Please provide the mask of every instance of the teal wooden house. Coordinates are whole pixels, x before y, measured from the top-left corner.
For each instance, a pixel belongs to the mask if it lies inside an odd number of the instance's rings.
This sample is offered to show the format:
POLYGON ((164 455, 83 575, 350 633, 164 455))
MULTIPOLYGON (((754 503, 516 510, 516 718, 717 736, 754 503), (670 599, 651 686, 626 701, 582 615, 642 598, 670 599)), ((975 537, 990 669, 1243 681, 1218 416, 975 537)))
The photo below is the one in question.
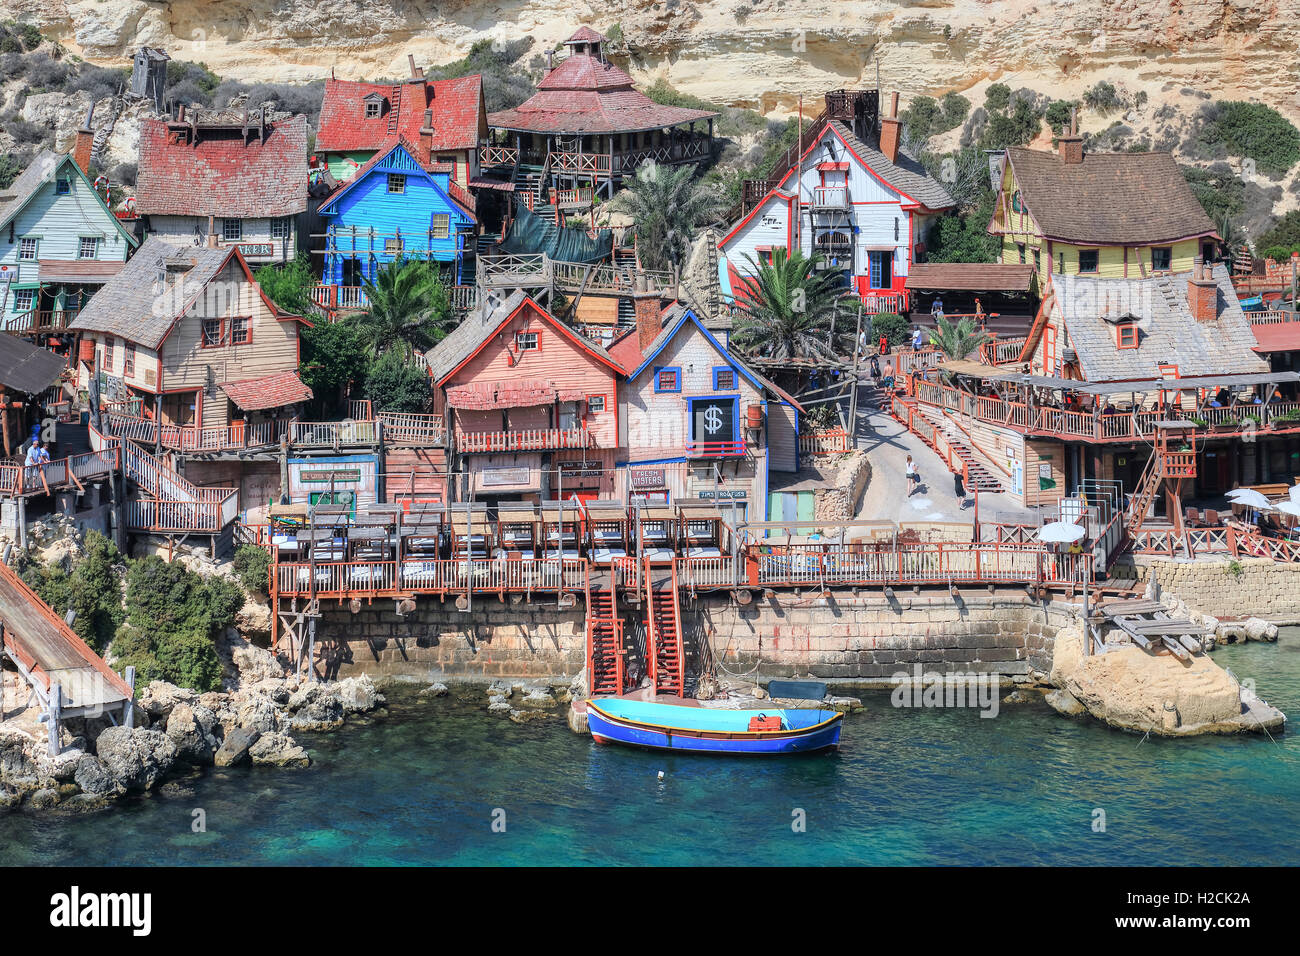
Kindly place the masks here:
POLYGON ((426 260, 439 266, 446 286, 461 286, 466 267, 465 256, 477 225, 473 197, 453 180, 453 164, 423 164, 414 159, 419 152, 403 139, 395 139, 322 204, 318 211, 326 224, 322 285, 317 301, 327 308, 365 308, 363 280, 373 279, 381 268, 398 258, 426 260))
POLYGON ((61 154, 45 149, 0 195, 0 330, 44 341, 57 337, 70 324, 86 301, 121 268, 138 241, 118 220, 72 154, 61 154))

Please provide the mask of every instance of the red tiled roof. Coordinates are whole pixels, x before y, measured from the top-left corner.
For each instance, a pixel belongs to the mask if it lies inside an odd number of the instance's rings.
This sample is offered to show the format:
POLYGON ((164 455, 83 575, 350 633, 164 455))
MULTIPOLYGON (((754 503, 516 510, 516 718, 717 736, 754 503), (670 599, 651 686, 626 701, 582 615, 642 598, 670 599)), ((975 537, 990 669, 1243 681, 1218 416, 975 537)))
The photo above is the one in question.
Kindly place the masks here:
MULTIPOLYGON (((1269 324, 1255 324, 1251 326, 1257 343, 1254 347, 1254 351, 1261 353, 1291 351, 1300 350, 1300 323, 1273 323, 1269 324)), ((1250 318, 1251 313, 1246 313, 1246 318, 1250 318)))
POLYGON ((312 390, 302 382, 295 371, 285 371, 258 379, 224 384, 219 387, 234 404, 246 411, 254 411, 280 407, 308 400, 313 397, 312 390))
POLYGON ((417 83, 372 83, 331 79, 326 81, 315 149, 323 151, 377 150, 389 137, 390 111, 394 85, 400 86, 397 109, 398 117, 395 133, 418 143, 426 109, 433 110, 433 150, 473 149, 479 141, 484 113, 481 75, 417 83), (371 93, 377 93, 390 101, 390 107, 377 117, 365 118, 364 98, 371 93))
POLYGON ((289 216, 307 210, 307 121, 302 115, 270 124, 265 139, 200 132, 196 145, 169 142, 166 120, 146 120, 141 124, 136 198, 138 214, 218 216, 241 218, 289 216))
POLYGON ((538 83, 538 90, 571 90, 632 89, 633 81, 627 73, 610 63, 586 53, 571 54, 538 83))
POLYGON ((641 131, 668 127, 717 116, 714 112, 656 104, 645 95, 631 88, 595 90, 541 90, 518 108, 490 114, 488 118, 489 125, 495 128, 552 133, 585 134, 641 131))
POLYGON ((598 42, 603 43, 608 42, 607 38, 584 24, 564 43, 569 44, 598 42))

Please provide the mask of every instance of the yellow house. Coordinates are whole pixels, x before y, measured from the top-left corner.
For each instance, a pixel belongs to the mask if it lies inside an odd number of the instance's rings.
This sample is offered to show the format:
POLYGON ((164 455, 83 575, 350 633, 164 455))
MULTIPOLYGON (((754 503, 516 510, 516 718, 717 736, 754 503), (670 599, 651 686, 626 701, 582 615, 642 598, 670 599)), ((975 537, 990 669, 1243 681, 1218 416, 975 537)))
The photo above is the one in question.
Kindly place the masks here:
POLYGON ((1218 235, 1213 224, 1190 189, 1170 153, 1085 153, 1074 126, 1060 138, 1057 152, 1019 148, 1008 148, 1000 163, 1000 188, 988 233, 1001 237, 1001 262, 1029 264, 1039 271, 1106 278, 1142 278, 1153 274, 1190 271, 1197 255, 1213 260, 1218 235))

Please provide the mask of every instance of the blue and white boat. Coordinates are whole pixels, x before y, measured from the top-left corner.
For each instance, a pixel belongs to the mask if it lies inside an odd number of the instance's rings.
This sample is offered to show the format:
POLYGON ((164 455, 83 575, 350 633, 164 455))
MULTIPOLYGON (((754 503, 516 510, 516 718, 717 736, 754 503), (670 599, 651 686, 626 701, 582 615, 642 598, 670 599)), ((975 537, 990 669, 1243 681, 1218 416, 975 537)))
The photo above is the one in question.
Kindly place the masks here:
POLYGON ((736 710, 653 702, 622 698, 603 698, 586 702, 589 729, 596 743, 615 743, 649 749, 716 754, 770 755, 813 752, 836 749, 839 745, 843 715, 835 710, 773 708, 761 710, 736 710))

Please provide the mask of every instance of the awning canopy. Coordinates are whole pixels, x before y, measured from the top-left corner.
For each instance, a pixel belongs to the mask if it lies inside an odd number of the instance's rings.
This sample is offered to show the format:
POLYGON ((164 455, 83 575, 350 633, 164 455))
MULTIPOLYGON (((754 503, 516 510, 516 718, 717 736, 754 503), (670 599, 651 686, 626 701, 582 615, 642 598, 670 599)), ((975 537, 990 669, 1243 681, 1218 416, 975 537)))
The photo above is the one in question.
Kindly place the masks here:
POLYGON ((1034 273, 1032 266, 1025 264, 977 263, 925 263, 913 265, 905 282, 905 289, 909 291, 987 291, 1028 292, 1032 288, 1034 273))
POLYGON ((119 272, 126 263, 122 261, 84 260, 38 260, 38 273, 41 283, 64 282, 73 282, 97 284, 105 283, 119 272))
POLYGON ((475 383, 446 389, 447 402, 451 407, 468 410, 489 410, 547 405, 557 402, 570 402, 584 400, 587 394, 581 390, 561 389, 550 383, 538 381, 522 381, 475 383))
POLYGON ((17 337, 0 332, 0 341, 4 341, 4 348, 0 350, 0 389, 18 393, 35 394, 42 392, 57 382, 66 365, 66 359, 46 349, 37 347, 17 337))
POLYGON ((223 384, 219 387, 235 405, 246 411, 256 411, 285 406, 309 400, 314 396, 311 389, 302 382, 295 371, 287 371, 257 379, 223 384))
POLYGON ((1300 351, 1300 322, 1286 322, 1269 324, 1253 324, 1252 327, 1257 343, 1253 350, 1260 353, 1288 351, 1300 351))

